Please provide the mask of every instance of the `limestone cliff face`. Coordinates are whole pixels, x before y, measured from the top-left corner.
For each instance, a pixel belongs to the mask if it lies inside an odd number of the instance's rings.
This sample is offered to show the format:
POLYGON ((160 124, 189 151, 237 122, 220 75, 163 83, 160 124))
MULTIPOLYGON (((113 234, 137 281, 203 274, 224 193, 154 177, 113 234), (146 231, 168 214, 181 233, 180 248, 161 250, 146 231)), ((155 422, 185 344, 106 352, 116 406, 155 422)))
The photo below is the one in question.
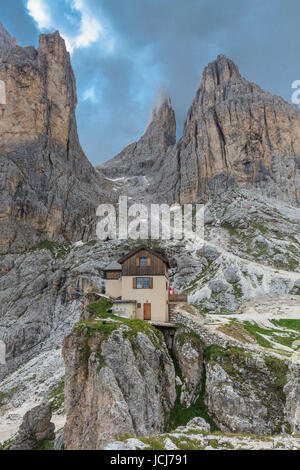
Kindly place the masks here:
POLYGON ((201 83, 187 117, 183 137, 180 143, 180 178, 179 199, 183 202, 194 200, 208 193, 214 193, 236 186, 243 186, 255 188, 268 196, 277 197, 296 204, 300 204, 300 113, 296 106, 286 103, 282 98, 263 91, 260 87, 244 79, 240 74, 237 66, 230 60, 223 56, 219 57, 205 68, 201 83))
MULTIPOLYGON (((91 236, 95 214, 95 209, 104 193, 104 183, 85 157, 78 140, 75 113, 77 101, 75 80, 65 43, 58 33, 40 36, 39 46, 36 51, 33 47, 19 48, 2 26, 0 32, 0 79, 5 85, 5 104, 0 105, 0 184, 1 188, 0 203, 0 226, 1 252, 20 251, 44 239, 63 239, 76 240, 91 236)), ((109 199, 109 195, 105 194, 105 199, 109 199)))
POLYGON ((138 142, 133 143, 126 147, 122 152, 112 159, 98 167, 99 171, 109 178, 118 178, 122 177, 146 175, 149 174, 154 164, 162 158, 170 146, 176 145, 176 127, 175 114, 172 108, 170 99, 166 98, 161 104, 152 110, 149 124, 145 133, 138 142))
POLYGON ((63 353, 66 367, 65 382, 65 403, 67 418, 64 434, 65 448, 69 450, 93 450, 102 449, 109 441, 122 434, 152 435, 164 431, 166 415, 174 404, 176 396, 174 366, 159 331, 149 325, 138 322, 129 326, 116 322, 103 322, 98 320, 80 324, 64 342, 63 353))

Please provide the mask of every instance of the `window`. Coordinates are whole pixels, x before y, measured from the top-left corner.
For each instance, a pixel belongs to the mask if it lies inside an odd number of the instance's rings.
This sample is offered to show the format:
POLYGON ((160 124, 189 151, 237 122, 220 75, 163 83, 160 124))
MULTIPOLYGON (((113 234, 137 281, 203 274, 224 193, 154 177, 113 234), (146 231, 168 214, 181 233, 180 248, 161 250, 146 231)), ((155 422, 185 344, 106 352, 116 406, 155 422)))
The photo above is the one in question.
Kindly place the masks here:
POLYGON ((137 308, 141 308, 141 303, 138 303, 137 306, 137 308))
POLYGON ((140 258, 140 266, 146 267, 147 265, 147 258, 140 258))
POLYGON ((133 278, 133 288, 136 289, 153 289, 153 278, 145 278, 139 277, 137 278, 133 278))

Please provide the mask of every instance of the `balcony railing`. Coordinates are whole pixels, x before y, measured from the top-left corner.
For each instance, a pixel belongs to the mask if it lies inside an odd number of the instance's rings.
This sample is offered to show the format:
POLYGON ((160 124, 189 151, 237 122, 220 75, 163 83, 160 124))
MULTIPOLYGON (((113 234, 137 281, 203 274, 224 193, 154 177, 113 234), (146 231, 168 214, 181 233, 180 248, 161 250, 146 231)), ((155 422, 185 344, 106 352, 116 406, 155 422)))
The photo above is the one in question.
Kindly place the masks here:
POLYGON ((169 302, 187 302, 187 295, 183 294, 169 294, 169 302))

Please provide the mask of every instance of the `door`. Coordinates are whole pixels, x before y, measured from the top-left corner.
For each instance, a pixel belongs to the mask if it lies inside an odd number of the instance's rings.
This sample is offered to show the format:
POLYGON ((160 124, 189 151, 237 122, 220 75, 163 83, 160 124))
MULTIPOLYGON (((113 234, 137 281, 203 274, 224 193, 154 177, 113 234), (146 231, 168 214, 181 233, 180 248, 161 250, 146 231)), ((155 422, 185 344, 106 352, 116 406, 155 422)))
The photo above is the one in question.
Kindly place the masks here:
POLYGON ((144 306, 144 320, 151 320, 151 304, 149 303, 145 303, 144 306))

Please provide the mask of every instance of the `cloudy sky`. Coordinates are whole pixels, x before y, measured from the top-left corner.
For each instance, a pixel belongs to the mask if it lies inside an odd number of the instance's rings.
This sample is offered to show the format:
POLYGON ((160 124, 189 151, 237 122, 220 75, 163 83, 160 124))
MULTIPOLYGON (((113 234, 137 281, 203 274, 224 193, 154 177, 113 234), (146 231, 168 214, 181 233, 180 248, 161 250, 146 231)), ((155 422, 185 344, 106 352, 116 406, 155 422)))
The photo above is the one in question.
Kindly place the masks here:
POLYGON ((262 87, 291 101, 291 85, 294 80, 300 80, 300 0, 40 0, 10 0, 0 2, 0 19, 9 32, 17 37, 20 45, 38 45, 38 33, 59 30, 65 39, 70 52, 77 80, 79 104, 77 111, 78 127, 81 143, 90 161, 96 165, 113 156, 129 143, 137 139, 143 134, 148 121, 152 103, 161 84, 168 88, 176 114, 179 138, 190 105, 201 77, 203 68, 220 53, 227 55, 239 65, 242 74, 262 87))

